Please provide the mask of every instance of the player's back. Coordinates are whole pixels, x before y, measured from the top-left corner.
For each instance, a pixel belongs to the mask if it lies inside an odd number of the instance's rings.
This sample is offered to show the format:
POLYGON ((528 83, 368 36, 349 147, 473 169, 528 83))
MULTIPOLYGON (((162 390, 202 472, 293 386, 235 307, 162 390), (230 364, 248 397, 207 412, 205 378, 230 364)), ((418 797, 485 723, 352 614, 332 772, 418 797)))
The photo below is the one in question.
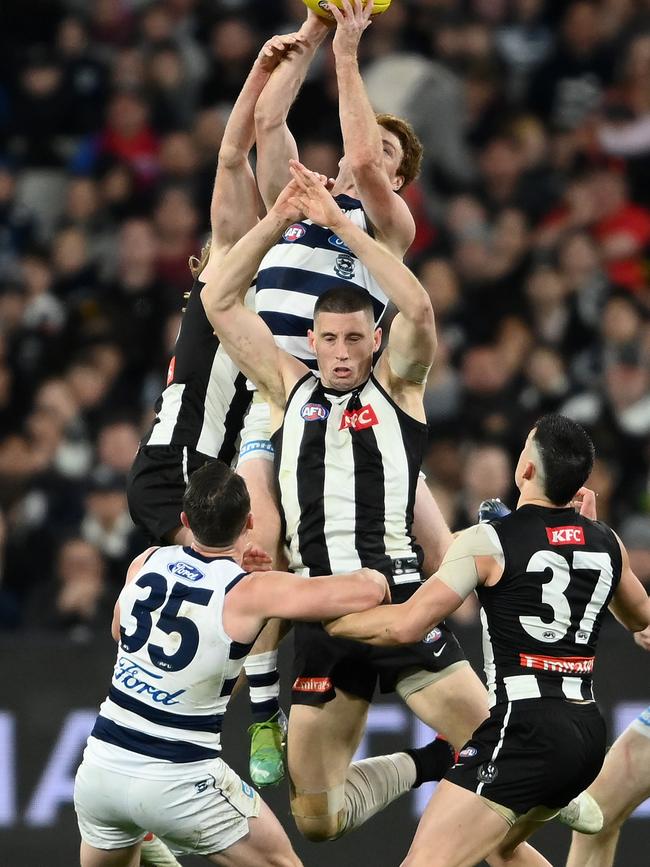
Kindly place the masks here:
POLYGON ((169 546, 155 550, 136 576, 120 593, 120 640, 115 668, 108 696, 102 705, 87 747, 95 763, 113 769, 138 767, 138 773, 156 776, 160 772, 160 764, 193 762, 219 757, 221 728, 228 701, 250 646, 232 641, 225 632, 222 618, 225 596, 245 574, 237 563, 229 558, 206 558, 189 547, 169 546))
POLYGON ((605 524, 579 516, 573 508, 550 508, 527 504, 506 517, 484 526, 503 553, 503 576, 494 586, 481 586, 478 590, 484 634, 484 658, 491 703, 543 697, 592 700, 592 674, 597 642, 605 610, 621 577, 621 549, 612 531, 605 524))

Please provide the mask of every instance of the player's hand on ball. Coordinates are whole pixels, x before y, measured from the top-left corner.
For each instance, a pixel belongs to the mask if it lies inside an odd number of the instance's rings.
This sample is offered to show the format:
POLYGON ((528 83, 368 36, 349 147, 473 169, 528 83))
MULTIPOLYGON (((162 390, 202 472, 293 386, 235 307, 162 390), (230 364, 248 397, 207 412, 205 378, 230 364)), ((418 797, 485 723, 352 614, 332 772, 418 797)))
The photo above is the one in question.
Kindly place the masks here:
POLYGON ((334 229, 344 218, 341 211, 328 190, 329 180, 323 176, 309 170, 297 160, 290 160, 289 165, 292 176, 298 187, 297 200, 301 210, 307 218, 320 225, 334 229))
POLYGON ((304 46, 299 33, 289 33, 291 34, 277 35, 272 37, 264 43, 258 55, 256 62, 262 70, 269 73, 273 71, 288 54, 302 50, 304 46))
POLYGON ((365 4, 360 0, 342 0, 340 9, 331 2, 328 8, 337 25, 332 45, 335 55, 356 55, 359 42, 363 33, 371 23, 370 19, 373 9, 373 1, 369 0, 365 4))

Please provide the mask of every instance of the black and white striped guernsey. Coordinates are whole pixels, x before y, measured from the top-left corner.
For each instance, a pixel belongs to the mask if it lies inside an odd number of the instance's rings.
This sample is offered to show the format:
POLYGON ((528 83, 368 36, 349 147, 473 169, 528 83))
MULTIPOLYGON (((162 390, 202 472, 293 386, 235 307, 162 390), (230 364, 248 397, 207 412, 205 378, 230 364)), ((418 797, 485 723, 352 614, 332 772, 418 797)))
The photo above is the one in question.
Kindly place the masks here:
POLYGON ((206 315, 200 295, 204 283, 194 280, 176 342, 174 355, 170 362, 166 387, 155 405, 156 416, 151 429, 142 442, 142 446, 173 445, 191 448, 205 455, 217 457, 230 465, 237 452, 239 436, 252 395, 246 386, 246 379, 231 360, 218 340, 206 315))
MULTIPOLYGON (((268 326, 280 347, 315 370, 317 365, 314 355, 308 346, 307 331, 313 327, 314 306, 318 297, 329 289, 342 285, 352 285, 368 291, 372 297, 376 322, 380 321, 388 302, 387 296, 365 267, 339 237, 329 229, 305 220, 291 225, 264 257, 259 267, 256 282, 255 309, 268 326)), ((371 229, 360 201, 345 195, 339 195, 334 198, 344 214, 356 225, 372 235, 371 229)))
POLYGON ((482 610, 484 664, 491 706, 499 703, 532 698, 562 698, 581 701, 593 699, 592 676, 597 643, 604 613, 621 577, 621 551, 614 533, 605 524, 582 517, 572 508, 549 508, 528 504, 503 518, 482 526, 503 553, 504 573, 495 586, 479 586, 477 591, 482 610))
POLYGON ((383 572, 395 587, 420 581, 421 550, 414 541, 411 533, 416 485, 427 438, 426 425, 410 417, 397 405, 373 376, 353 390, 341 393, 326 387, 310 372, 296 384, 287 402, 282 428, 272 435, 282 505, 290 554, 290 569, 303 575, 336 574, 367 566, 383 572))

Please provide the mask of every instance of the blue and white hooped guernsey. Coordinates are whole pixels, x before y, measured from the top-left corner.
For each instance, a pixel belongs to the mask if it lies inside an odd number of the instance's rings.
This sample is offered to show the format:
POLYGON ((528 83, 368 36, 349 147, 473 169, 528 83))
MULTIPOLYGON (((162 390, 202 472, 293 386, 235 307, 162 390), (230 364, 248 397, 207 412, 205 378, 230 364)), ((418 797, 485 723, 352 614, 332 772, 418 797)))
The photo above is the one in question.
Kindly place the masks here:
POLYGON ((191 763, 218 757, 220 753, 220 734, 227 704, 251 645, 232 641, 224 630, 222 617, 225 595, 247 574, 231 558, 206 558, 188 547, 167 546, 153 552, 132 582, 124 587, 119 597, 121 638, 109 694, 102 704, 88 743, 87 753, 95 763, 128 772, 137 763, 191 763))
MULTIPOLYGON (((308 345, 307 332, 313 325, 313 313, 317 298, 327 290, 342 285, 351 285, 368 291, 372 297, 376 323, 380 321, 388 302, 387 296, 365 267, 339 237, 329 229, 305 220, 291 225, 263 258, 256 279, 255 309, 271 330, 278 345, 313 369, 317 367, 316 360, 308 345)), ((345 195, 339 195, 334 198, 344 214, 356 225, 368 233, 373 234, 360 201, 345 195)))

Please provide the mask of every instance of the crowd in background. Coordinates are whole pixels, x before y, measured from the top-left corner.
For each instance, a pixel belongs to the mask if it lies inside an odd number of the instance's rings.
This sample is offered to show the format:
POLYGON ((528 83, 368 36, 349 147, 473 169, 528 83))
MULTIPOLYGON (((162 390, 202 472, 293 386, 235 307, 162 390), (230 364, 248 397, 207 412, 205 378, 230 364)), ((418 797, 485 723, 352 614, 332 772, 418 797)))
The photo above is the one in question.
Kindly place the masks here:
MULTIPOLYGON (((630 550, 638 575, 650 585, 650 1, 641 0, 394 0, 388 14, 376 17, 361 42, 362 69, 374 108, 408 117, 423 141, 425 156, 421 177, 405 193, 419 228, 407 260, 432 296, 440 345, 425 395, 431 443, 425 467, 430 485, 453 530, 474 522, 479 501, 497 495, 514 507, 513 461, 534 418, 547 411, 561 411, 582 422, 594 437, 599 455, 590 484, 598 491, 598 515, 615 526, 630 550)), ((209 231, 209 209, 216 159, 225 120, 264 38, 297 28, 306 11, 300 0, 57 0, 5 1, 0 49, 0 628, 50 628, 80 639, 105 626, 127 564, 148 543, 128 517, 124 479, 163 385, 191 276, 187 264, 209 231)), ((323 46, 289 118, 306 166, 335 177, 341 152, 336 81, 331 48, 323 46)))

